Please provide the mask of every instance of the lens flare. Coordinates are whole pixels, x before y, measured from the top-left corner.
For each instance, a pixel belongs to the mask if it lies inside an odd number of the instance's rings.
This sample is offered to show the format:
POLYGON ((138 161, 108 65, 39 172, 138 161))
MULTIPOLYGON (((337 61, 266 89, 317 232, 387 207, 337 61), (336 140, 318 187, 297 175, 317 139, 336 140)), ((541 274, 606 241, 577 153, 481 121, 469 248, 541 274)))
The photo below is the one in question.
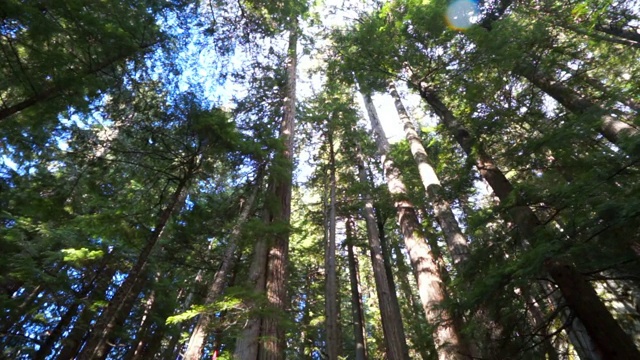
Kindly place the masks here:
POLYGON ((454 0, 448 7, 446 13, 446 19, 449 26, 454 29, 459 30, 463 30, 467 29, 476 23, 479 18, 480 12, 476 1, 470 0, 454 0))

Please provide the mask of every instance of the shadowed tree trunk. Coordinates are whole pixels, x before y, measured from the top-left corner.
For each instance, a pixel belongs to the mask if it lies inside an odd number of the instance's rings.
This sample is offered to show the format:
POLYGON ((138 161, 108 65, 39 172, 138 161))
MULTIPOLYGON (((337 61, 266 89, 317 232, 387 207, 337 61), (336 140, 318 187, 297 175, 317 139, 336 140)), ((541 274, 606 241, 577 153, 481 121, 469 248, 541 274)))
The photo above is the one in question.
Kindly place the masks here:
POLYGON ((358 267, 353 248, 353 242, 355 241, 353 220, 354 219, 350 218, 346 220, 347 251, 348 261, 350 281, 353 327, 355 342, 355 360, 364 360, 368 359, 366 341, 364 336, 365 330, 365 322, 361 294, 360 296, 359 284, 358 267))
POLYGON ((81 360, 92 360, 106 357, 111 346, 108 341, 116 329, 119 317, 126 317, 133 305, 133 301, 140 291, 134 291, 143 287, 146 270, 151 253, 155 246, 161 238, 172 215, 181 208, 186 196, 186 189, 187 183, 191 176, 192 170, 180 180, 168 204, 161 212, 152 232, 149 236, 135 264, 122 284, 118 289, 109 304, 95 324, 84 348, 77 358, 81 360))
POLYGON ((572 113, 585 116, 597 116, 600 122, 599 131, 607 140, 623 149, 627 153, 632 154, 638 150, 631 148, 622 141, 625 137, 636 137, 639 132, 638 128, 614 116, 612 111, 603 108, 592 99, 580 96, 572 89, 558 81, 547 76, 530 64, 519 64, 514 68, 514 73, 525 78, 534 85, 556 100, 572 113))
MULTIPOLYGON (((253 210, 255 201, 262 183, 262 171, 260 168, 257 173, 255 183, 250 196, 247 200, 242 209, 238 219, 231 232, 220 267, 216 273, 208 291, 205 301, 205 305, 213 304, 224 290, 226 280, 230 272, 235 265, 237 257, 236 253, 237 251, 239 238, 241 234, 242 227, 247 221, 253 210)), ((205 311, 199 318, 191 334, 184 356, 184 360, 195 360, 200 359, 204 348, 204 341, 207 335, 210 324, 212 320, 213 314, 205 311)))
MULTIPOLYGON (((368 238, 373 271, 381 317, 384 336, 387 353, 387 358, 391 360, 408 359, 408 349, 403 327, 401 313, 397 301, 394 301, 394 297, 395 289, 390 287, 391 282, 389 281, 388 274, 385 267, 384 257, 376 220, 373 201, 369 194, 364 194, 364 207, 363 212, 366 224, 368 238)), ((369 183, 361 156, 359 154, 358 167, 359 179, 362 184, 367 184, 369 183)))
MULTIPOLYGON (((287 302, 286 286, 289 245, 289 230, 280 229, 274 234, 272 239, 259 239, 256 245, 255 255, 250 271, 250 281, 255 284, 255 292, 266 294, 267 306, 271 308, 269 312, 261 317, 251 316, 238 338, 234 355, 238 360, 283 360, 286 343, 283 322, 280 317, 284 316, 287 302)), ((293 165, 293 148, 295 120, 297 57, 298 19, 294 18, 290 27, 286 68, 286 78, 283 116, 280 129, 280 139, 284 145, 282 150, 276 154, 274 161, 275 170, 271 174, 269 193, 275 205, 267 206, 265 222, 281 228, 290 226, 293 165)))
MULTIPOLYGON (((68 328, 73 319, 77 314, 82 304, 82 300, 74 300, 56 326, 50 333, 36 354, 33 360, 39 360, 44 359, 50 354, 53 349, 53 346, 58 342, 63 334, 68 328)), ((114 273, 107 270, 111 259, 112 252, 109 252, 104 255, 102 260, 96 269, 89 283, 85 285, 84 290, 76 295, 80 299, 85 298, 98 287, 102 276, 108 276, 110 281, 114 273)))
MULTIPOLYGON (((284 359, 284 352, 286 345, 284 323, 279 317, 284 317, 288 299, 286 288, 287 271, 289 247, 289 229, 275 233, 272 244, 268 251, 265 290, 268 306, 276 310, 263 317, 262 321, 260 346, 258 355, 260 360, 279 360, 284 359)), ((292 20, 288 43, 285 92, 283 117, 280 132, 280 138, 284 145, 283 151, 276 155, 283 167, 282 174, 278 175, 274 182, 274 197, 278 203, 278 208, 271 212, 268 222, 288 227, 290 223, 293 167, 294 135, 296 111, 296 87, 297 59, 298 21, 297 17, 292 20)))
POLYGON ((623 331, 601 300, 590 283, 571 265, 555 260, 547 260, 545 264, 545 268, 559 287, 567 304, 581 321, 596 344, 603 359, 640 359, 640 352, 629 335, 623 331))
POLYGON ((336 251, 336 223, 337 219, 336 214, 336 175, 335 156, 333 136, 333 131, 330 123, 327 138, 329 145, 329 164, 330 168, 329 181, 329 212, 327 221, 328 229, 325 229, 327 242, 325 245, 325 267, 326 271, 325 286, 325 313, 326 321, 325 325, 327 345, 327 355, 329 360, 337 360, 340 352, 340 345, 338 321, 339 312, 338 307, 338 291, 337 274, 336 251))

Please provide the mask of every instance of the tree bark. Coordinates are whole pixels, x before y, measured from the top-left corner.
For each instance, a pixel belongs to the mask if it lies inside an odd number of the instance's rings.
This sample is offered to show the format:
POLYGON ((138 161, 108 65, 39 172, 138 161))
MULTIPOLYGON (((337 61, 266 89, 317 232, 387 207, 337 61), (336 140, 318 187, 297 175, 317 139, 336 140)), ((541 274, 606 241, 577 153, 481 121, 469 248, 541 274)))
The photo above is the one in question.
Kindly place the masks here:
MULTIPOLYGON (((283 360, 286 345, 283 321, 280 319, 285 313, 287 302, 286 284, 289 247, 289 230, 276 232, 268 254, 265 290, 267 297, 268 306, 275 310, 270 315, 264 316, 262 320, 261 339, 259 354, 259 360, 283 360)), ((274 197, 279 203, 279 209, 271 213, 269 222, 288 227, 290 223, 293 167, 293 151, 296 108, 297 43, 298 37, 298 17, 294 18, 290 27, 286 70, 287 76, 286 80, 283 117, 280 132, 280 138, 285 146, 281 154, 276 155, 284 166, 283 173, 277 176, 274 183, 274 197)))
POLYGON ((365 322, 362 304, 362 301, 359 289, 358 268, 356 259, 353 248, 354 237, 353 232, 353 219, 349 218, 346 222, 347 246, 348 265, 349 267, 350 282, 352 309, 352 316, 355 345, 355 360, 368 360, 366 341, 364 336, 365 330, 365 322))
POLYGON ((61 360, 74 359, 84 342, 85 337, 89 330, 89 325, 96 311, 91 308, 94 302, 103 299, 108 288, 116 272, 115 266, 107 266, 105 270, 100 277, 96 286, 90 294, 80 314, 74 324, 73 328, 67 337, 62 340, 62 348, 57 358, 61 360))
MULTIPOLYGON (((247 222, 251 214, 260 188, 262 183, 262 171, 260 168, 257 173, 255 183, 250 196, 247 200, 242 209, 238 219, 231 232, 224 254, 222 262, 211 283, 205 301, 205 305, 213 304, 224 290, 227 277, 235 265, 237 257, 236 254, 238 247, 238 243, 243 225, 247 222)), ((204 343, 210 324, 213 319, 212 314, 205 310, 200 316, 191 334, 184 356, 184 360, 195 360, 200 359, 204 348, 204 343)))
MULTIPOLYGON (((81 299, 87 297, 97 286, 101 277, 107 270, 112 253, 113 252, 109 252, 104 255, 102 260, 94 271, 90 281, 85 286, 82 292, 76 295, 78 299, 74 299, 72 303, 69 307, 56 326, 49 334, 44 342, 40 347, 33 360, 42 360, 49 356, 55 344, 59 342, 60 338, 66 330, 76 315, 82 303, 81 299)), ((107 275, 114 275, 111 273, 107 272, 107 275)))
POLYGON ((584 325, 588 333, 595 343, 603 359, 640 359, 640 352, 629 335, 625 333, 602 302, 589 282, 571 265, 552 259, 545 261, 545 268, 561 290, 563 297, 567 304, 584 325))
POLYGON ((101 316, 97 321, 82 352, 78 356, 78 360, 90 360, 103 358, 107 355, 111 346, 108 341, 112 334, 116 329, 119 316, 126 316, 130 310, 131 299, 135 298, 139 294, 134 290, 141 287, 151 253, 155 246, 162 236, 173 213, 179 210, 186 196, 186 188, 190 175, 182 178, 171 197, 169 203, 166 208, 161 211, 154 229, 148 238, 134 266, 129 272, 127 277, 115 294, 101 316))
POLYGON ((383 168, 389 191, 394 199, 398 215, 398 221, 405 245, 407 249, 417 283, 419 295, 429 323, 434 326, 434 338, 439 360, 464 359, 470 355, 471 351, 462 344, 460 335, 456 332, 453 326, 453 319, 446 309, 441 307, 446 298, 446 294, 436 258, 426 244, 413 204, 407 198, 405 185, 401 178, 400 171, 387 155, 389 147, 385 134, 382 128, 370 96, 364 93, 364 101, 372 126, 377 137, 378 150, 382 157, 383 168))
POLYGON ((396 89, 395 84, 391 81, 388 86, 389 93, 393 97, 396 109, 404 129, 406 138, 409 143, 411 152, 417 165, 422 182, 428 199, 431 204, 436 219, 444 235, 450 255, 452 258, 454 266, 458 266, 468 259, 469 254, 468 241, 461 231, 458 223, 450 207, 449 203, 444 197, 444 190, 434 169, 429 162, 427 153, 417 132, 413 123, 408 114, 396 89))
POLYGON ((514 73, 525 78, 540 89, 556 100, 571 112, 579 115, 594 116, 598 116, 600 120, 599 132, 608 140, 630 154, 636 153, 637 149, 632 148, 625 144, 623 140, 628 137, 636 137, 639 132, 638 128, 629 123, 614 117, 611 111, 603 108, 594 100, 586 97, 582 97, 570 88, 560 82, 547 76, 530 64, 519 63, 514 69, 514 73))
MULTIPOLYGON (((395 289, 390 287, 390 283, 385 266, 383 252, 375 214, 373 200, 369 194, 364 194, 364 207, 363 211, 366 225, 373 271, 381 317, 384 336, 387 353, 387 358, 391 360, 400 360, 409 358, 405 335, 403 326, 401 313, 397 301, 394 302, 393 293, 395 293, 395 289)), ((369 182, 364 166, 362 157, 358 161, 358 167, 359 179, 362 184, 368 184, 369 182)))
POLYGON ((340 349, 340 340, 338 337, 339 326, 338 328, 338 288, 337 275, 336 252, 336 180, 335 155, 333 136, 333 131, 330 124, 328 135, 329 149, 329 200, 328 229, 324 230, 328 232, 327 241, 325 245, 325 267, 326 271, 325 286, 325 323, 327 347, 327 356, 329 360, 338 360, 340 349))
MULTIPOLYGON (((468 156, 475 160, 476 166, 481 175, 490 185, 502 203, 515 203, 507 209, 510 216, 516 225, 522 240, 520 247, 525 248, 534 245, 536 240, 535 233, 542 224, 533 211, 523 203, 519 196, 513 196, 514 192, 513 186, 496 165, 493 160, 471 134, 458 121, 446 105, 442 103, 437 94, 426 83, 417 81, 412 84, 417 87, 422 98, 429 104, 445 126, 449 130, 468 156)), ((581 330, 584 326, 580 320, 575 320, 567 324, 567 332, 573 344, 581 353, 581 357, 595 360, 600 359, 600 355, 592 351, 594 339, 589 339, 581 330)), ((555 307, 562 299, 554 299, 555 307)), ((557 282, 558 286, 566 285, 565 283, 557 282)), ((543 288, 547 288, 543 282, 543 288)), ((564 289, 560 291, 564 294, 564 289)), ((524 293, 528 293, 525 288, 524 293)), ((525 297, 530 298, 530 294, 525 297)))

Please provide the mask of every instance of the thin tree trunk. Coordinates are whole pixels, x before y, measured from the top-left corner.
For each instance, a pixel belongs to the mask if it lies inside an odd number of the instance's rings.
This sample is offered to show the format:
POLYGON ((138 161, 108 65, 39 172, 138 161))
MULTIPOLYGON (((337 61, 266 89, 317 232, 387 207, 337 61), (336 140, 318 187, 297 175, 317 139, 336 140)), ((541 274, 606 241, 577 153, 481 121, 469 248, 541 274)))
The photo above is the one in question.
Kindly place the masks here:
POLYGON ((340 352, 340 340, 338 336, 338 318, 339 314, 337 298, 338 294, 336 253, 336 223, 337 219, 336 214, 336 179, 335 156, 333 136, 333 130, 330 128, 328 132, 329 152, 329 164, 330 168, 329 181, 329 202, 328 229, 324 230, 328 232, 327 241, 325 245, 325 267, 326 271, 325 286, 325 315, 326 321, 325 325, 327 345, 327 355, 329 360, 337 360, 340 352))
POLYGON ((143 313, 139 328, 136 337, 137 342, 134 347, 133 345, 125 358, 129 360, 139 359, 147 346, 149 339, 149 335, 152 331, 151 327, 152 325, 152 315, 155 309, 156 299, 156 291, 152 289, 143 307, 143 313))
POLYGON ((185 176, 180 181, 174 192, 168 205, 160 214, 157 222, 138 258, 133 268, 129 271, 128 276, 116 292, 113 298, 96 323, 89 338, 85 347, 78 357, 79 360, 86 360, 99 359, 105 357, 108 353, 111 346, 108 340, 116 329, 119 316, 126 316, 133 304, 131 300, 135 298, 139 292, 133 290, 142 287, 144 274, 152 251, 162 236, 173 213, 177 211, 181 207, 186 195, 186 186, 190 176, 185 176))
POLYGON ((86 335, 89 331, 89 325, 95 314, 95 310, 92 307, 93 303, 104 298, 107 290, 116 272, 115 266, 107 266, 106 270, 98 280, 99 281, 95 288, 90 294, 80 314, 74 324, 73 328, 67 337, 62 340, 62 348, 57 358, 61 360, 74 359, 82 346, 86 335))
POLYGON ((411 340, 414 346, 414 350, 419 353, 423 360, 427 360, 433 358, 428 354, 435 352, 434 344, 430 342, 425 343, 423 339, 428 335, 420 324, 425 317, 424 310, 420 304, 419 299, 416 298, 408 278, 411 272, 410 267, 406 264, 404 255, 400 248, 399 243, 395 242, 391 242, 391 247, 395 256, 395 262, 394 264, 397 269, 400 290, 408 304, 403 310, 405 317, 412 329, 411 340))
POLYGON ((58 343, 60 338, 67 329, 69 325, 78 312, 79 309, 82 304, 81 300, 89 295, 96 287, 101 277, 108 267, 112 252, 105 254, 102 260, 94 271, 90 281, 85 286, 82 292, 77 295, 78 299, 74 300, 53 330, 49 334, 44 342, 40 347, 33 360, 39 360, 44 359, 52 352, 54 344, 58 343))
POLYGON ((407 198, 405 185, 401 178, 400 171, 388 156, 389 146, 374 107, 370 96, 364 93, 364 102, 374 131, 377 135, 376 139, 378 150, 382 156, 383 167, 389 191, 394 199, 398 215, 398 221, 417 282, 418 290, 428 322, 434 326, 434 338, 439 360, 464 359, 471 354, 470 350, 464 347, 461 338, 452 325, 452 316, 442 306, 446 299, 446 294, 436 258, 427 246, 413 205, 407 198))
POLYGON ((358 274, 358 268, 355 255, 353 249, 354 236, 353 233, 353 219, 349 218, 346 222, 347 245, 347 251, 350 280, 352 311, 352 316, 355 345, 355 360, 368 360, 366 341, 364 335, 365 330, 364 325, 365 324, 361 295, 360 297, 358 274))
MULTIPOLYGON (((363 211, 367 230, 367 235, 369 242, 370 253, 382 324, 388 359, 392 360, 409 359, 407 344, 403 326, 401 313, 397 301, 394 302, 394 298, 395 288, 391 288, 385 265, 382 247, 380 240, 380 234, 378 230, 373 201, 368 193, 363 195, 364 201, 364 207, 363 211)), ((362 184, 368 184, 369 182, 361 156, 358 154, 360 158, 358 161, 358 167, 359 179, 362 184)))
MULTIPOLYGON (((258 344, 261 324, 261 320, 259 316, 252 314, 247 321, 242 330, 240 335, 237 340, 234 355, 234 359, 243 360, 253 360, 257 359, 258 353, 258 344)), ((255 293, 264 293, 264 289, 266 278, 266 268, 268 251, 266 239, 262 238, 256 240, 253 258, 249 272, 248 283, 254 286, 255 293)), ((250 310, 257 305, 253 302, 247 302, 247 306, 250 310)))
MULTIPOLYGON (((242 228, 249 218, 251 214, 260 188, 262 183, 262 171, 260 168, 257 173, 255 183, 250 196, 247 200, 242 209, 238 219, 231 232, 223 258, 221 266, 216 273, 208 291, 205 301, 205 305, 213 304, 224 290, 226 278, 235 265, 237 257, 236 254, 238 247, 238 243, 242 228)), ((185 360, 195 360, 200 359, 204 346, 204 341, 206 337, 210 323, 213 319, 213 315, 206 311, 200 315, 200 316, 191 334, 184 357, 185 360)))
MULTIPOLYGON (((28 98, 21 101, 13 105, 0 109, 0 122, 5 119, 30 107, 43 102, 62 95, 72 87, 78 81, 70 81, 62 85, 52 85, 49 87, 44 89, 28 98)), ((154 45, 156 42, 148 44, 144 44, 133 52, 127 52, 115 55, 81 72, 78 80, 91 75, 96 74, 118 62, 124 60, 138 52, 146 49, 154 45)))

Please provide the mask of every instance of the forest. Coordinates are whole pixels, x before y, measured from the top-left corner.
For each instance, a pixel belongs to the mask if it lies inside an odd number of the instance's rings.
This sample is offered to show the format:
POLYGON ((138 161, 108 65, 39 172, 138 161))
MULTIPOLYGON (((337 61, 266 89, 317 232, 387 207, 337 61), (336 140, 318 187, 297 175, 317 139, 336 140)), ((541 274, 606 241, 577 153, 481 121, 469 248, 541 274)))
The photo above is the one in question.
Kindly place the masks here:
POLYGON ((640 55, 640 0, 359 0, 1 0, 0 11, 0 359, 249 360, 319 359, 338 360, 640 359, 640 55))

